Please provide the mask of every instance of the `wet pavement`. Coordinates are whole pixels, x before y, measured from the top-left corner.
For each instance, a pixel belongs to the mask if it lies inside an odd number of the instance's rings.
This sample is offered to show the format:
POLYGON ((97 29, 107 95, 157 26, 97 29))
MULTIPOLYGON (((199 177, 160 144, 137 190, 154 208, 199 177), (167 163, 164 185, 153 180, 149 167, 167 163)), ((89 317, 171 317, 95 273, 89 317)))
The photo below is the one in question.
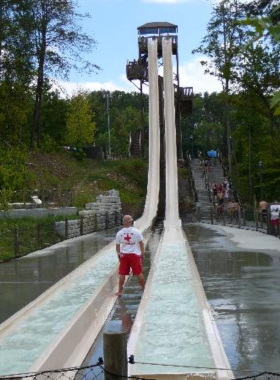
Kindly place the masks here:
POLYGON ((198 224, 184 226, 201 277, 207 298, 213 310, 214 315, 229 361, 236 376, 250 375, 250 371, 258 373, 263 371, 280 372, 280 366, 279 362, 280 350, 280 253, 272 250, 262 251, 253 251, 237 249, 235 244, 229 241, 228 237, 221 231, 217 231, 198 224))
POLYGON ((0 323, 4 321, 39 296, 46 290, 80 265, 98 252, 115 238, 116 231, 121 227, 111 229, 84 236, 77 239, 72 239, 56 246, 51 247, 46 251, 39 251, 35 254, 31 254, 20 259, 0 264, 0 323), (47 254, 42 253, 47 251, 47 254))

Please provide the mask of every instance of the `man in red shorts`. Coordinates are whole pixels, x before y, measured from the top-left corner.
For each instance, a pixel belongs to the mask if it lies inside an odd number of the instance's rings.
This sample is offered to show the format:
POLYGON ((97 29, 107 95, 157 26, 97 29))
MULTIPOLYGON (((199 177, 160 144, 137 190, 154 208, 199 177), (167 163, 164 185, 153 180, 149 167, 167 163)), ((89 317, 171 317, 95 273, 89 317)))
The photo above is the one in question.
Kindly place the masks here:
POLYGON ((136 228, 132 227, 133 221, 132 217, 129 215, 124 215, 123 222, 124 228, 117 233, 116 238, 116 251, 119 258, 120 263, 119 268, 119 291, 114 295, 120 296, 122 295, 124 282, 125 282, 125 276, 130 274, 130 269, 132 269, 133 275, 137 276, 140 286, 144 289, 145 285, 145 281, 144 277, 142 273, 142 262, 144 255, 144 243, 142 234, 136 228))

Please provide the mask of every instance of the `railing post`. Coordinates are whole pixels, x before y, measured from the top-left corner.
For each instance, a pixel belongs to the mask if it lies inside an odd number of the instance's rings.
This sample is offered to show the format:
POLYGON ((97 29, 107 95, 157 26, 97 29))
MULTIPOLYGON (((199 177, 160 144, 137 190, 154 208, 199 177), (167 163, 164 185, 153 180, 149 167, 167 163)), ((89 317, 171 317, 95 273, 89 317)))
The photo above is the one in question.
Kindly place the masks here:
POLYGON ((42 245, 41 238, 41 225, 39 222, 37 225, 37 243, 39 249, 42 245))
POLYGON ((263 228, 263 214, 261 209, 260 214, 260 220, 261 228, 263 228))
POLYGON ((271 230, 270 217, 270 211, 267 211, 267 234, 270 234, 271 230))
POLYGON ((211 207, 210 212, 210 217, 212 226, 214 224, 213 217, 213 207, 211 207))
POLYGON ((103 338, 104 356, 105 380, 115 380, 116 376, 120 378, 127 378, 127 336, 126 332, 108 332, 103 334, 103 338))
POLYGON ((241 209, 243 214, 244 210, 244 209, 239 208, 238 217, 238 227, 241 228, 241 209))
POLYGON ((56 242, 56 223, 54 219, 52 222, 52 236, 53 244, 57 243, 56 242))
POLYGON ((82 237, 83 233, 83 228, 84 226, 83 223, 84 225, 83 220, 83 216, 80 216, 80 234, 82 237))
POLYGON ((254 212, 255 216, 255 222, 256 226, 256 230, 257 232, 259 227, 258 218, 258 213, 256 209, 255 210, 254 212))
POLYGON ((105 218, 105 228, 108 229, 109 225, 109 215, 108 211, 106 211, 105 218))
POLYGON ((68 239, 69 233, 69 222, 67 217, 65 220, 65 239, 68 239))
POLYGON ((15 258, 19 257, 19 243, 18 228, 15 228, 14 231, 14 256, 15 258))
POLYGON ((95 213, 94 218, 94 230, 97 231, 98 227, 97 213, 95 213))

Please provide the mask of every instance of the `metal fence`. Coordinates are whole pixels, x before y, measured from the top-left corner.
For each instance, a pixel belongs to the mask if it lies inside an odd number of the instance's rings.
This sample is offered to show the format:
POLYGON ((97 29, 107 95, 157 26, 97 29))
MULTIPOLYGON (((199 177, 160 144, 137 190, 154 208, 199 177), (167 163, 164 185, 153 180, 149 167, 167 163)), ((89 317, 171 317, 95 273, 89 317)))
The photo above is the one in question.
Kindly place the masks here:
POLYGON ((18 258, 40 249, 46 248, 52 245, 72 237, 80 236, 121 225, 122 221, 122 213, 117 211, 112 212, 96 213, 85 219, 82 215, 78 219, 72 220, 66 219, 62 221, 58 222, 54 220, 49 223, 45 223, 39 222, 31 227, 17 228, 0 232, 0 258, 4 261, 14 258, 18 258), (71 229, 72 222, 75 222, 76 233, 74 235, 71 229), (90 222, 90 228, 88 227, 90 222))
POLYGON ((240 208, 235 212, 231 212, 227 207, 227 203, 220 209, 215 205, 212 206, 209 211, 199 210, 197 215, 200 222, 204 221, 213 224, 219 224, 238 227, 239 228, 245 228, 262 232, 279 237, 280 239, 280 229, 279 224, 274 227, 271 223, 271 216, 269 211, 265 214, 264 214, 258 210, 248 210, 244 208, 240 208))

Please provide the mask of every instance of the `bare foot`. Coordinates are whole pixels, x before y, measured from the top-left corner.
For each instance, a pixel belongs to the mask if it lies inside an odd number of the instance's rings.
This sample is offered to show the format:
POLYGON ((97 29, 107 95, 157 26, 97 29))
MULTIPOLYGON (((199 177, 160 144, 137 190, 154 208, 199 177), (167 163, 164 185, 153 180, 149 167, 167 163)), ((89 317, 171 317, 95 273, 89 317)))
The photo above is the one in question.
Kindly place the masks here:
POLYGON ((114 295, 118 297, 121 297, 122 296, 122 292, 116 292, 114 295))

